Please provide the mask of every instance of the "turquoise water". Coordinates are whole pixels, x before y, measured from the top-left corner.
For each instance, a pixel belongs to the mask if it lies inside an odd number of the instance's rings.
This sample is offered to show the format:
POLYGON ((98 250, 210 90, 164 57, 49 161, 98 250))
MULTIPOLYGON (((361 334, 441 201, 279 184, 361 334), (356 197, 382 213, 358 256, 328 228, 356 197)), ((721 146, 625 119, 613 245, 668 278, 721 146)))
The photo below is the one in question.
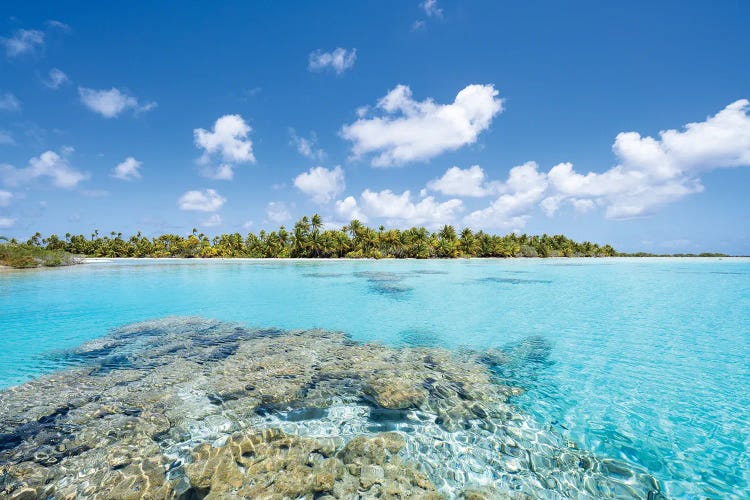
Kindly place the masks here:
POLYGON ((357 340, 378 341, 393 345, 434 345, 456 348, 502 347, 532 336, 542 336, 551 346, 550 357, 542 367, 509 369, 504 375, 528 390, 514 402, 550 425, 583 448, 645 468, 660 480, 667 496, 675 498, 745 498, 750 491, 750 259, 551 259, 541 260, 372 261, 137 261, 93 262, 67 269, 0 273, 0 387, 12 386, 61 367, 59 352, 105 334, 108 329, 136 321, 172 315, 191 315, 287 329, 317 327, 344 331, 357 340))

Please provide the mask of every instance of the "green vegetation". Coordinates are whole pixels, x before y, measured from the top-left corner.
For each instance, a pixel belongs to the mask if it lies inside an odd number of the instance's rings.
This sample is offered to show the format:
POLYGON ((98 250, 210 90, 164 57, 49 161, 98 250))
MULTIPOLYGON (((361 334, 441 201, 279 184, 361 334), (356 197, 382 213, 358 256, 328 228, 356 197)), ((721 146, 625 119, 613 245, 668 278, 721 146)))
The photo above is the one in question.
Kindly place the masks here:
POLYGON ((724 257, 728 255, 717 253, 685 254, 618 253, 610 244, 601 246, 590 242, 576 242, 562 235, 531 236, 524 234, 491 235, 481 231, 475 232, 467 228, 458 233, 450 224, 432 233, 422 226, 404 230, 379 228, 373 229, 355 220, 339 229, 325 229, 321 217, 316 214, 311 217, 303 217, 289 230, 282 226, 277 231, 242 234, 238 233, 224 234, 211 238, 195 229, 187 236, 168 234, 150 238, 138 233, 126 239, 116 231, 102 237, 97 230, 89 236, 66 234, 64 239, 54 234, 44 239, 39 232, 23 244, 12 239, 0 245, 0 263, 14 267, 58 266, 74 263, 73 255, 114 258, 118 257, 257 258, 406 258, 515 257, 605 257, 618 256, 641 257, 664 256, 693 257, 724 257))
POLYGON ((309 218, 304 216, 289 231, 283 226, 276 231, 251 233, 244 236, 239 233, 225 234, 211 238, 193 228, 191 235, 165 234, 151 239, 139 233, 126 239, 120 232, 102 236, 96 231, 89 236, 65 234, 64 240, 55 234, 43 239, 39 232, 24 245, 44 249, 94 257, 181 257, 320 258, 447 258, 470 257, 584 257, 614 256, 618 253, 609 245, 600 246, 590 242, 579 243, 561 235, 534 236, 511 234, 500 236, 464 229, 459 235, 452 226, 446 225, 437 232, 431 232, 421 226, 405 230, 379 228, 373 230, 355 219, 340 229, 325 229, 321 217, 317 214, 309 218))
POLYGON ((60 249, 52 249, 44 248, 32 241, 20 244, 12 240, 10 241, 0 236, 0 265, 10 266, 16 268, 54 267, 75 264, 75 258, 69 253, 60 249))

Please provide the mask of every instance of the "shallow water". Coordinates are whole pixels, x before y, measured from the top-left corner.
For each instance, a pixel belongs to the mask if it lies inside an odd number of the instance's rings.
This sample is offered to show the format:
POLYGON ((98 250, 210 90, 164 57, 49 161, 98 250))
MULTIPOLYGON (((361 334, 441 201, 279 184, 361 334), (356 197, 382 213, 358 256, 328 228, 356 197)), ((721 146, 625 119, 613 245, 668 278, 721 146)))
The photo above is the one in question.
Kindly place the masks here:
MULTIPOLYGON (((82 363, 81 356, 66 352, 123 324, 172 315, 187 315, 239 322, 254 327, 340 330, 360 341, 377 341, 387 345, 483 349, 524 343, 530 356, 495 367, 499 377, 527 391, 510 401, 538 423, 597 456, 619 460, 656 477, 667 496, 675 498, 745 498, 750 492, 750 320, 750 261, 743 259, 650 259, 550 260, 392 261, 127 261, 90 263, 73 268, 0 274, 0 387, 19 384, 41 374, 82 363), (544 340, 535 347, 528 339, 544 340)), ((339 411, 312 420, 322 426, 339 411)))

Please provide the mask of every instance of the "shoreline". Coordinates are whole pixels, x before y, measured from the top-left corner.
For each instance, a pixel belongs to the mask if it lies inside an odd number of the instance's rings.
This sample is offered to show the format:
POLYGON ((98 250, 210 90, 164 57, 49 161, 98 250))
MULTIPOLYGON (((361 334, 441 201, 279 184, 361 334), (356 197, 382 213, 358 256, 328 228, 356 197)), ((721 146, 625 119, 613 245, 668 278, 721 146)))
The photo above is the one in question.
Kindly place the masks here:
POLYGON ((173 264, 216 265, 233 263, 259 264, 265 262, 281 263, 286 262, 293 264, 306 263, 318 265, 327 262, 360 262, 364 263, 385 262, 393 263, 401 261, 408 262, 431 262, 440 261, 444 262, 469 261, 474 263, 481 262, 514 262, 518 263, 545 262, 553 263, 568 262, 587 262, 600 264, 604 262, 659 262, 670 261, 693 262, 744 262, 750 260, 750 256, 723 256, 719 257, 660 256, 637 257, 631 256, 616 256, 612 257, 486 257, 442 258, 419 259, 415 258, 349 258, 345 257, 319 258, 280 258, 274 257, 262 258, 240 257, 189 258, 185 257, 78 257, 76 262, 69 265, 57 266, 42 266, 27 268, 16 268, 0 264, 0 276, 21 272, 44 271, 77 268, 81 266, 103 264, 139 264, 144 265, 173 264))
POLYGON ((443 262, 466 261, 502 261, 506 262, 517 261, 569 261, 574 260, 579 261, 636 260, 640 261, 662 259, 707 260, 750 259, 750 256, 619 256, 610 257, 468 257, 446 258, 427 258, 423 259, 410 257, 400 258, 387 257, 383 258, 358 258, 342 257, 320 258, 294 257, 214 257, 208 258, 196 257, 81 257, 79 263, 125 261, 173 261, 208 262, 213 261, 226 262, 237 261, 256 262, 271 261, 314 262, 336 261, 367 262, 386 261, 391 262, 400 261, 443 262))

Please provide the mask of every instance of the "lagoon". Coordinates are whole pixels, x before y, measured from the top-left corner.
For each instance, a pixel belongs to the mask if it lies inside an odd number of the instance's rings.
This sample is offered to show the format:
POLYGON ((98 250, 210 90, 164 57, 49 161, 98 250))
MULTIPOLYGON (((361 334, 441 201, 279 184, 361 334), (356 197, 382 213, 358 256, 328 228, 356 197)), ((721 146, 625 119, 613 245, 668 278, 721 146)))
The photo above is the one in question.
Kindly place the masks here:
MULTIPOLYGON (((510 398, 510 403, 542 429, 595 456, 614 459, 655 478, 667 498, 742 498, 750 494, 750 293, 750 259, 610 258, 600 259, 338 260, 213 260, 145 259, 92 260, 72 268, 0 273, 0 388, 6 388, 86 362, 67 353, 126 324, 174 316, 198 317, 262 328, 341 331, 358 342, 376 342, 392 348, 437 347, 457 352, 505 349, 531 342, 540 347, 545 356, 495 367, 499 379, 525 391, 510 398)), ((561 497, 577 497, 582 493, 559 488, 561 497)))

